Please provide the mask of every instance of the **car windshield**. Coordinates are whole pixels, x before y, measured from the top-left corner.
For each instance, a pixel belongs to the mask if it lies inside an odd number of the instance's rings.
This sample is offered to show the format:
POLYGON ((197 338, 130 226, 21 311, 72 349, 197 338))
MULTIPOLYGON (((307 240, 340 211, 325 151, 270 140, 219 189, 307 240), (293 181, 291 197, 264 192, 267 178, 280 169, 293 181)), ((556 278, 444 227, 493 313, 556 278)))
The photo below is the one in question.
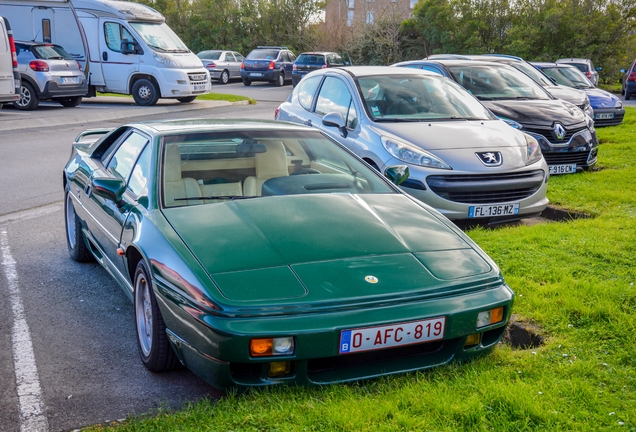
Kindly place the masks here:
POLYGON ((460 66, 451 66, 447 67, 454 80, 476 97, 481 100, 520 100, 539 99, 546 100, 550 99, 547 93, 532 79, 523 73, 513 68, 503 65, 498 67, 483 65, 472 65, 469 64, 460 66))
POLYGON ((200 59, 211 60, 217 60, 221 57, 222 51, 202 51, 197 54, 197 55, 200 59))
POLYGON ((33 50, 37 58, 47 60, 61 59, 68 60, 73 60, 73 57, 68 53, 60 46, 54 45, 40 45, 36 46, 33 46, 33 50))
POLYGON ((296 61, 297 64, 324 65, 325 63, 325 56, 321 54, 301 54, 296 61))
POLYGON ((566 63, 568 64, 575 67, 580 71, 584 73, 588 71, 588 67, 587 64, 583 63, 566 63))
POLYGON ((555 79, 558 84, 574 88, 581 89, 592 88, 594 87, 582 72, 575 67, 546 67, 542 69, 547 75, 555 79))
POLYGON ((546 86, 552 86, 554 85, 546 76, 533 66, 525 62, 520 61, 509 64, 509 65, 524 73, 541 85, 545 87, 546 86))
POLYGON ((164 23, 159 24, 143 23, 136 22, 138 23, 129 23, 132 27, 144 41, 149 46, 156 51, 163 52, 186 53, 190 51, 177 35, 171 30, 169 26, 164 23))
POLYGON ((446 78, 419 74, 409 75, 401 74, 358 77, 358 83, 361 97, 364 102, 367 113, 373 121, 380 122, 411 121, 476 120, 493 119, 492 114, 482 105, 454 83, 446 78))
POLYGON ((396 193, 379 174, 318 131, 263 130, 257 131, 194 132, 167 136, 163 137, 162 175, 163 207, 212 204, 236 200, 281 195, 316 194, 385 194, 396 193))
POLYGON ((248 54, 247 59, 258 59, 273 60, 277 58, 278 56, 278 51, 276 50, 254 50, 248 54))

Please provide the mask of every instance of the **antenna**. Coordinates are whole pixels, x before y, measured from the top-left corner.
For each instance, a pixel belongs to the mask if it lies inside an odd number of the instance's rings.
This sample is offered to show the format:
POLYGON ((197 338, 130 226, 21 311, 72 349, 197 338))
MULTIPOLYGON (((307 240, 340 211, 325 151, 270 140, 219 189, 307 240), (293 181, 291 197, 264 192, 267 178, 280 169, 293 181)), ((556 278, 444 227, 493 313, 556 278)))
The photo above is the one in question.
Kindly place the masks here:
POLYGON ((38 34, 39 35, 41 31, 41 29, 39 30, 38 31, 35 36, 31 41, 31 42, 35 42, 37 38, 38 34))

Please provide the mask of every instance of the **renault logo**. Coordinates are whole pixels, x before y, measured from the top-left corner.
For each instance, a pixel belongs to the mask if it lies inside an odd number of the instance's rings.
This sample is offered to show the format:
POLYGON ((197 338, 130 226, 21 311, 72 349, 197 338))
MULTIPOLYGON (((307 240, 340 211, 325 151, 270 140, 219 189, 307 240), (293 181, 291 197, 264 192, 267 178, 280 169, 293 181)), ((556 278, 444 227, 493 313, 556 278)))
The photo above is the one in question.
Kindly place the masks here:
POLYGON ((365 281, 372 284, 378 283, 378 278, 374 276, 370 275, 365 277, 365 281))
POLYGON ((566 132, 564 126, 559 123, 555 123, 555 125, 553 129, 555 137, 558 140, 562 140, 565 138, 566 132))
POLYGON ((484 165, 489 166, 499 166, 502 164, 503 160, 502 156, 500 152, 477 152, 476 155, 481 161, 484 165))

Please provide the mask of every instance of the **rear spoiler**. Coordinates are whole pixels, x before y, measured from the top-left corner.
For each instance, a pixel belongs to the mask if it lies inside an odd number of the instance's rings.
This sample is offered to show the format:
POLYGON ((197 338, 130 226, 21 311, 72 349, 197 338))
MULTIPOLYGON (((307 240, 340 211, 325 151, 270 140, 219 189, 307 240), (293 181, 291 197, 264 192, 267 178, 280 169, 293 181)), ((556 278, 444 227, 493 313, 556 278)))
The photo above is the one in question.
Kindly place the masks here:
POLYGON ((78 143, 91 144, 95 142, 103 136, 115 129, 116 128, 96 128, 94 129, 89 129, 82 132, 75 138, 74 143, 78 143))

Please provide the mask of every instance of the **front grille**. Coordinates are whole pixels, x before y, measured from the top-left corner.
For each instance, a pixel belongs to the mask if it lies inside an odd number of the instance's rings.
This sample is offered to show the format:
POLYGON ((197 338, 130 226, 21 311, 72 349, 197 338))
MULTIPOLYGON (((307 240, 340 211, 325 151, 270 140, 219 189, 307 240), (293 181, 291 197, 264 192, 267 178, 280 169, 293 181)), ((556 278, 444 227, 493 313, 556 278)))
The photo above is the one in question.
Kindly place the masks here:
POLYGON ((486 204, 518 201, 530 197, 542 186, 545 178, 544 170, 535 170, 518 173, 490 174, 464 175, 436 175, 427 177, 426 181, 430 189, 442 198, 455 202, 479 204, 486 204))
POLYGON ((206 74, 202 73, 188 73, 189 80, 192 82, 196 82, 201 81, 204 83, 206 82, 206 78, 207 78, 206 74))
POLYGON ((548 153, 544 153, 544 157, 548 165, 573 164, 582 165, 586 165, 589 154, 589 150, 584 152, 570 152, 548 153))
POLYGON ((333 357, 313 359, 308 361, 307 368, 307 373, 315 373, 344 368, 394 360, 412 356, 435 353, 442 349, 444 345, 444 341, 438 341, 395 348, 385 349, 381 350, 354 354, 349 354, 333 357))
POLYGON ((550 143, 557 144, 563 144, 567 143, 571 139, 573 135, 586 129, 586 126, 570 129, 565 128, 565 136, 561 139, 557 139, 553 129, 552 128, 548 129, 530 128, 524 126, 522 131, 528 133, 541 135, 547 139, 550 143))

